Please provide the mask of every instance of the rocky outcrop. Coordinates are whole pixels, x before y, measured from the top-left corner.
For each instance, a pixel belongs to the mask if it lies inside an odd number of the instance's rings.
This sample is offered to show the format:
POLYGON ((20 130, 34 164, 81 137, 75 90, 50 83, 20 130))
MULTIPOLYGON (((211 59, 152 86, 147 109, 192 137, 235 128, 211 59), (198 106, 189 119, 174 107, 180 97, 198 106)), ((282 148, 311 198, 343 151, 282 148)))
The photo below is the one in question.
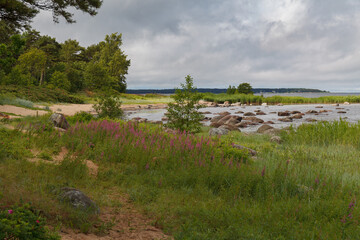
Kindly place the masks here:
POLYGON ((228 114, 224 115, 217 116, 212 119, 211 118, 211 122, 210 126, 214 128, 218 128, 222 127, 230 131, 239 131, 237 124, 238 124, 242 121, 242 117, 234 115, 226 115, 228 114))
POLYGON ((285 117, 283 118, 279 118, 278 120, 282 122, 292 122, 293 121, 291 117, 285 117))

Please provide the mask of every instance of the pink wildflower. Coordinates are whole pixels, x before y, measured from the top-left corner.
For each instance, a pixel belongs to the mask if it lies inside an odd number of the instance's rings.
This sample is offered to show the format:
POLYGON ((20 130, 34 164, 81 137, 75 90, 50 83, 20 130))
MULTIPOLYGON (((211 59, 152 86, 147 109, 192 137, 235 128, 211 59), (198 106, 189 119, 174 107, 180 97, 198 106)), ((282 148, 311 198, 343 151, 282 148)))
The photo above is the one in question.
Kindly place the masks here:
POLYGON ((8 214, 13 214, 13 210, 8 210, 8 214))

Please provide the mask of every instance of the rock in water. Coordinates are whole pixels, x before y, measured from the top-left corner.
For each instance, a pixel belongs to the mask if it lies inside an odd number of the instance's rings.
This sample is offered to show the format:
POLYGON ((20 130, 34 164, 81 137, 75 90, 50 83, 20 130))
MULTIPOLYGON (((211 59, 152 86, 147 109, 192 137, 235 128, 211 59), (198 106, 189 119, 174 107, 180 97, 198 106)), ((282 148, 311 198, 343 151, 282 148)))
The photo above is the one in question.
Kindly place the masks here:
POLYGON ((273 127, 265 124, 263 125, 257 129, 257 133, 263 133, 268 130, 271 129, 273 129, 273 127))
POLYGON ((89 212, 93 212, 94 213, 99 214, 99 209, 95 203, 88 197, 85 194, 78 190, 74 188, 65 187, 60 190, 60 194, 59 196, 61 201, 68 202, 72 207, 89 212))
POLYGON ((64 129, 68 129, 70 126, 66 119, 64 115, 60 113, 54 113, 50 116, 49 120, 55 125, 53 126, 64 129))

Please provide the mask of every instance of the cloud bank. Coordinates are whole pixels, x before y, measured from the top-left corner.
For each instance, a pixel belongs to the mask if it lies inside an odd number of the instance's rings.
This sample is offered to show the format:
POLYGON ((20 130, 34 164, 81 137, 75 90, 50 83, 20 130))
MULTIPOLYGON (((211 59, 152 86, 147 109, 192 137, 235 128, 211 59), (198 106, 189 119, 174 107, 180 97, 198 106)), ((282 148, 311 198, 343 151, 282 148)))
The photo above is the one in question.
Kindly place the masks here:
POLYGON ((128 88, 169 88, 178 87, 187 74, 192 74, 196 87, 225 88, 230 85, 237 85, 242 82, 248 82, 254 87, 264 88, 297 87, 316 88, 333 91, 360 91, 360 1, 354 0, 227 0, 223 1, 207 0, 190 1, 162 0, 105 0, 97 16, 93 17, 77 12, 75 13, 76 24, 52 23, 51 13, 42 12, 34 19, 33 27, 42 33, 57 38, 59 42, 70 38, 78 40, 82 45, 87 46, 103 40, 105 35, 115 32, 123 33, 123 49, 132 61, 127 78, 128 88))

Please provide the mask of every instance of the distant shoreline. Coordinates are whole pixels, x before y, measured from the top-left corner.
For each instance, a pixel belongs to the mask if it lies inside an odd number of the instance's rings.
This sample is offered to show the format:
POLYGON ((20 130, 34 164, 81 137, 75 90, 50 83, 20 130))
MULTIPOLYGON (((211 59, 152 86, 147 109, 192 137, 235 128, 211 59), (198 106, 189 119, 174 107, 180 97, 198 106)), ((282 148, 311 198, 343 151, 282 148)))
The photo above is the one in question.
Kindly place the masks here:
MULTIPOLYGON (((252 89, 254 93, 254 94, 269 93, 321 93, 330 93, 327 91, 317 89, 299 88, 254 88, 252 89)), ((175 89, 129 89, 125 92, 131 94, 171 94, 175 93, 175 89)), ((214 94, 222 93, 226 93, 227 89, 225 88, 197 88, 197 91, 201 93, 216 93, 214 94)))

